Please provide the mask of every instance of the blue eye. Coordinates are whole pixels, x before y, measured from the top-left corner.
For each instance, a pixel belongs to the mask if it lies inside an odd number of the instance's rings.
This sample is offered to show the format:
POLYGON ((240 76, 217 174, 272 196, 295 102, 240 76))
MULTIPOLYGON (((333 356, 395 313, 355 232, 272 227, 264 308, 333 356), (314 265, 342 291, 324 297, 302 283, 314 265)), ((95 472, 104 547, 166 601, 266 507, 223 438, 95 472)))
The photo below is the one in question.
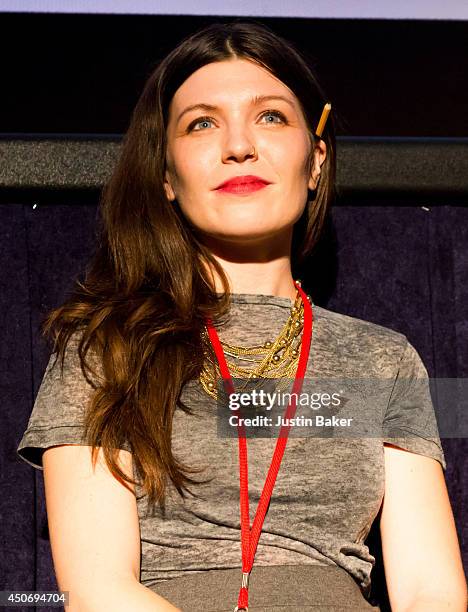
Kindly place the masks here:
MULTIPOLYGON (((200 123, 204 123, 212 121, 210 117, 202 117, 191 123, 188 129, 189 131, 193 130, 194 126, 198 125, 200 123)), ((201 131, 199 130, 194 130, 197 131, 201 131)))
MULTIPOLYGON (((272 115, 270 116, 275 116, 281 119, 282 122, 286 123, 286 119, 282 112, 271 110, 270 111, 266 111, 262 114, 262 118, 264 116, 272 115)), ((274 122, 267 122, 270 123, 276 123, 274 122)))
MULTIPOLYGON (((187 130, 188 132, 193 131, 205 131, 202 129, 193 129, 199 124, 204 123, 208 123, 212 121, 212 118, 208 116, 204 116, 197 119, 190 124, 187 130)), ((267 116, 269 115, 274 116, 280 119, 282 123, 287 123, 285 115, 279 111, 273 110, 268 110, 262 113, 261 117, 267 116)), ((279 122, 273 122, 270 121, 266 123, 274 124, 279 122)))

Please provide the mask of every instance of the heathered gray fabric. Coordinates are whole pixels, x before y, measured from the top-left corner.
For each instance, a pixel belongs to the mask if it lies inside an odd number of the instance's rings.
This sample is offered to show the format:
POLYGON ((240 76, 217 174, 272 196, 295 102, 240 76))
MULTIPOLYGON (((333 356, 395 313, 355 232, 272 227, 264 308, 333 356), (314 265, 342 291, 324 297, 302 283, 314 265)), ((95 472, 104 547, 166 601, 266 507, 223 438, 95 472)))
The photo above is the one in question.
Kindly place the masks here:
MULTIPOLYGON (((249 589, 249 612, 379 612, 379 605, 373 605, 364 598, 358 585, 348 572, 338 566, 333 565, 282 565, 258 566, 254 565, 250 576, 249 589)), ((154 590, 184 612, 232 612, 237 603, 240 584, 240 569, 209 570, 202 573, 189 575, 159 583, 154 590)))
MULTIPOLYGON (((370 575, 375 559, 364 542, 381 505, 384 492, 384 440, 410 451, 436 459, 446 469, 445 459, 438 435, 433 407, 420 393, 418 386, 406 385, 405 396, 391 395, 384 416, 369 403, 367 410, 370 418, 383 423, 383 437, 362 438, 289 437, 255 556, 255 566, 299 566, 308 565, 341 567, 355 579, 365 594, 369 591, 370 575), (437 436, 427 437, 427 423, 433 423, 437 436), (391 432, 402 437, 384 437, 391 432)), ((205 470, 198 478, 212 478, 210 484, 196 486, 197 498, 187 497, 185 501, 170 487, 165 518, 158 510, 150 517, 142 490, 136 489, 142 543, 141 582, 156 591, 161 582, 184 576, 201 576, 205 570, 241 568, 238 454, 238 441, 217 435, 216 402, 204 392, 198 381, 190 381, 183 391, 181 399, 196 412, 191 416, 176 410, 173 427, 173 448, 178 459, 189 466, 205 466, 205 470)), ((427 377, 427 372, 417 352, 404 335, 384 327, 322 308, 313 304, 313 336, 305 378, 397 378, 427 377)), ((64 380, 60 381, 59 366, 51 369, 52 356, 40 387, 28 425, 18 448, 19 456, 35 467, 42 468, 42 451, 51 445, 82 442, 81 414, 92 390, 83 377, 78 359, 71 349, 67 356, 64 380)), ((275 338, 287 319, 292 302, 289 298, 257 294, 232 294, 232 309, 228 325, 218 329, 219 339, 246 346, 255 345, 275 338)), ((248 439, 250 519, 252 523, 276 442, 276 438, 248 439)))

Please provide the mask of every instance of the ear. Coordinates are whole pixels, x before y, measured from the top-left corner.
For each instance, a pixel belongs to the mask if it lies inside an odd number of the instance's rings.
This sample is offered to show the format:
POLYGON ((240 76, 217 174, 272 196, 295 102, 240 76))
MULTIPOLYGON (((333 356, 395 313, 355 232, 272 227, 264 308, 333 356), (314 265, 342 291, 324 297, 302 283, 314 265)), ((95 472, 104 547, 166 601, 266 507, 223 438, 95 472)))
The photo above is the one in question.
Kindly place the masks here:
POLYGON ((166 196, 170 202, 174 201, 176 198, 174 191, 171 184, 168 171, 166 169, 165 175, 164 186, 166 194, 166 196))
POLYGON ((327 150, 326 143, 322 139, 318 139, 315 143, 313 158, 311 166, 311 174, 308 186, 310 190, 314 191, 317 187, 319 180, 321 172, 321 167, 326 158, 327 150))

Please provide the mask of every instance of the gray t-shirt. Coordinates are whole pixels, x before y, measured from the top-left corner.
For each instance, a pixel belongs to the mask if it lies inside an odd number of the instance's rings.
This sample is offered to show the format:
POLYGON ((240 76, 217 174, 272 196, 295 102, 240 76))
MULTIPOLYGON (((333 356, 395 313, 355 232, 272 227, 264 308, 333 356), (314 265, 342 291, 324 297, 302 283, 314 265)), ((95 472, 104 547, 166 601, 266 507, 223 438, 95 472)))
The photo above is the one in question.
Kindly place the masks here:
MULTIPOLYGON (((433 405, 421 386, 411 384, 412 379, 427 379, 427 372, 417 352, 404 335, 376 324, 331 311, 313 304, 313 334, 305 378, 326 378, 407 380, 411 383, 392 387, 383 411, 370 399, 365 403, 366 419, 382 427, 382 435, 345 437, 327 436, 289 436, 255 556, 254 566, 287 565, 338 565, 353 576, 364 591, 368 590, 375 559, 364 542, 381 506, 384 492, 384 441, 439 461, 445 471, 446 464, 438 433, 433 405)), ((193 380, 183 389, 182 400, 196 411, 192 416, 178 409, 174 417, 172 440, 175 456, 187 465, 207 468, 198 478, 212 480, 194 489, 198 496, 182 499, 170 485, 165 516, 157 509, 150 516, 145 497, 137 487, 137 500, 142 545, 141 582, 151 588, 162 581, 211 569, 241 568, 238 448, 237 438, 218 435, 217 402, 205 392, 198 380, 193 380)), ((42 381, 27 428, 18 447, 18 455, 33 466, 42 469, 42 452, 50 446, 69 443, 82 443, 82 412, 94 389, 84 379, 74 347, 78 344, 76 338, 67 350, 63 382, 60 377, 60 366, 50 367, 55 357, 51 357, 42 381)), ((257 294, 232 294, 232 307, 228 325, 217 329, 220 339, 233 344, 253 346, 275 338, 288 318, 292 302, 289 298, 257 294)), ((276 443, 276 437, 248 438, 250 520, 252 524, 276 443)))

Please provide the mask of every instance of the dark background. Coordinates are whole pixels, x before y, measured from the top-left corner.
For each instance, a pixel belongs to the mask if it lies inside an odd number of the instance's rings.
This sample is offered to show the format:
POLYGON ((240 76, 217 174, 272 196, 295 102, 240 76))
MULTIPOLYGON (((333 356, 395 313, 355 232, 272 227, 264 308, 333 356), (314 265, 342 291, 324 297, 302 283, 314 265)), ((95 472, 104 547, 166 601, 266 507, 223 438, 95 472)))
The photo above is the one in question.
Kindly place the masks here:
MULTIPOLYGON (((179 40, 205 25, 217 21, 230 21, 235 18, 187 16, 31 14, 0 13, 0 48, 1 66, 0 132, 71 133, 123 133, 126 129, 131 111, 152 68, 179 40)), ((265 24, 290 40, 309 56, 341 122, 338 134, 368 136, 468 136, 468 90, 466 83, 468 21, 452 21, 270 18, 255 20, 265 24)))

